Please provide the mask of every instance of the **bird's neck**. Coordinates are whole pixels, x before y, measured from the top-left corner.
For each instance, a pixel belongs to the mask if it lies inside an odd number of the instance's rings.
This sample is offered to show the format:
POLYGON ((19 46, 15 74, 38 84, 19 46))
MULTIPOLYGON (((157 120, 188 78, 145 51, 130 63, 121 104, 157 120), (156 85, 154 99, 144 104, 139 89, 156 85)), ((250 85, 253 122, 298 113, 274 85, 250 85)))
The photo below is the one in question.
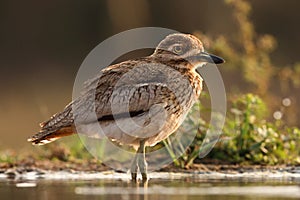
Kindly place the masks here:
POLYGON ((170 67, 177 70, 178 71, 185 77, 187 78, 191 85, 192 85, 195 96, 195 98, 198 98, 202 89, 202 83, 203 79, 202 78, 196 70, 197 66, 194 65, 184 59, 178 59, 170 58, 162 56, 155 56, 155 60, 160 63, 170 67))

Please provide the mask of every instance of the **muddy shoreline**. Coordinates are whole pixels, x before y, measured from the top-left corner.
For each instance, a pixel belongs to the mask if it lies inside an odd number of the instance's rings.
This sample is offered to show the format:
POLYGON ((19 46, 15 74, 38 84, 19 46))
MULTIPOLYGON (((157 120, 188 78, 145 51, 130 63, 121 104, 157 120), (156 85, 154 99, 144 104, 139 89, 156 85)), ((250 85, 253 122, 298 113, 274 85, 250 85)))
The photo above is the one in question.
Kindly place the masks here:
MULTIPOLYGON (((94 160, 92 160, 85 162, 65 162, 57 160, 43 160, 39 161, 33 160, 23 160, 17 163, 0 163, 0 179, 37 179, 41 178, 48 179, 125 179, 129 179, 129 174, 127 173, 115 171, 104 165, 94 160)), ((300 183, 300 166, 285 166, 287 165, 273 166, 247 165, 214 164, 194 164, 190 169, 183 169, 170 165, 158 171, 148 173, 152 179, 179 179, 184 178, 215 179, 219 180, 230 179, 256 179, 265 180, 272 179, 297 182, 300 183)))

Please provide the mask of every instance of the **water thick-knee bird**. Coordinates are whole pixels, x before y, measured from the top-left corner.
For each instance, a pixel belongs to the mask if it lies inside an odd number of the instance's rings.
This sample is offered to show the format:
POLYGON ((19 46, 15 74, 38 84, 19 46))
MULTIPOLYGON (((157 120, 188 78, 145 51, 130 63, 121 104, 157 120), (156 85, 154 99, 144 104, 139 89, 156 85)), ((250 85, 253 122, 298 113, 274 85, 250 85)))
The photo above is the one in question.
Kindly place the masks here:
MULTIPOLYGON (((193 35, 178 33, 169 35, 159 43, 152 55, 146 57, 125 61, 108 67, 102 70, 100 74, 87 82, 82 95, 67 105, 63 111, 56 114, 47 121, 40 124, 41 128, 39 132, 28 139, 33 145, 42 145, 53 141, 59 138, 77 133, 92 132, 93 130, 84 127, 95 124, 100 126, 105 136, 112 140, 121 144, 131 145, 138 150, 131 166, 131 175, 133 180, 136 180, 138 168, 142 175, 142 180, 147 180, 147 164, 145 158, 145 147, 154 145, 163 140, 178 129, 184 118, 192 106, 198 100, 202 87, 202 79, 196 69, 208 63, 220 64, 225 62, 222 58, 205 52, 202 42, 193 35), (88 115, 91 112, 96 113, 97 119, 90 119, 88 115), (75 125, 75 118, 78 118, 82 125, 75 125), (91 106, 91 96, 94 97, 93 102, 93 106, 91 106), (132 122, 136 123, 136 126, 132 126, 132 122), (72 109, 76 108, 76 112, 72 109)), ((96 133, 87 133, 87 135, 98 134, 96 133)))

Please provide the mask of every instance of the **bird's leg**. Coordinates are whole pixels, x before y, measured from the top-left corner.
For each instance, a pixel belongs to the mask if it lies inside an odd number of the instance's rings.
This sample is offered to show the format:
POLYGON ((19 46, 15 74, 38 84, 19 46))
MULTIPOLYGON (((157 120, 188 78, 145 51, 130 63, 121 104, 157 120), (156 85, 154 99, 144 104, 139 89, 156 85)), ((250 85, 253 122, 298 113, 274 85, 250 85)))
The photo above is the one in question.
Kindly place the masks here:
POLYGON ((138 157, 138 153, 136 153, 131 165, 131 170, 130 168, 131 173, 132 181, 136 181, 137 177, 137 173, 138 167, 137 163, 138 157))
POLYGON ((145 157, 145 142, 146 141, 142 140, 134 158, 131 165, 131 170, 130 168, 131 173, 132 181, 136 181, 137 177, 137 169, 139 168, 140 171, 142 176, 142 181, 145 182, 147 181, 147 163, 145 157))
POLYGON ((140 145, 138 150, 137 153, 138 156, 137 163, 142 176, 142 181, 145 182, 147 181, 147 163, 145 157, 145 140, 141 140, 143 141, 140 141, 140 145))

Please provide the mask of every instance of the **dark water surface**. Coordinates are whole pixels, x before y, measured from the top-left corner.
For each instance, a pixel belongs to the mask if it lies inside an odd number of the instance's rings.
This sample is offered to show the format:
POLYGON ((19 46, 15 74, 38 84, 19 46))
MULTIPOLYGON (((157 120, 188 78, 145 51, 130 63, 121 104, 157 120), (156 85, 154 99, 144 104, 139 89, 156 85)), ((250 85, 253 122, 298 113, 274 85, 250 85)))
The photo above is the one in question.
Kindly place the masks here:
MULTIPOLYGON (((126 200, 137 199, 161 199, 165 200, 170 199, 174 200, 191 199, 214 199, 218 200, 225 199, 273 199, 277 200, 294 199, 300 199, 300 188, 298 179, 293 180, 261 179, 242 178, 230 179, 204 179, 188 177, 172 179, 164 178, 162 173, 161 178, 151 178, 147 184, 139 183, 131 183, 129 179, 116 176, 116 178, 87 178, 75 179, 69 178, 60 178, 54 175, 52 179, 46 178, 30 178, 30 176, 14 179, 0 178, 0 200, 19 199, 28 199, 32 200, 39 199, 53 200, 62 199, 74 199, 78 200, 85 199, 122 199, 126 200)), ((160 176, 158 173, 156 176, 160 176)))

